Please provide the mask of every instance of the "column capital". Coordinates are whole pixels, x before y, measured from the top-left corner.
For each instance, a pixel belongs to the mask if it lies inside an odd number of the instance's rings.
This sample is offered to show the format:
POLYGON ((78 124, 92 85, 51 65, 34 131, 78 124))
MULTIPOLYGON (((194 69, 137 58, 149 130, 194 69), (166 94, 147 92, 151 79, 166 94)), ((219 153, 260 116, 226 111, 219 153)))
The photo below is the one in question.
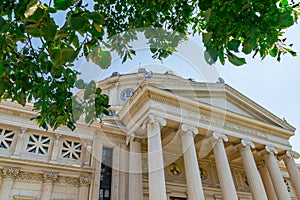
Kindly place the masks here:
POLYGON ((57 181, 58 177, 59 176, 55 173, 51 172, 46 172, 42 175, 43 177, 43 181, 46 183, 52 183, 56 181, 57 181))
POLYGON ((129 132, 126 136, 126 145, 128 145, 133 141, 134 137, 134 133, 133 132, 129 132))
POLYGON ((79 184, 82 185, 89 185, 91 181, 91 178, 88 176, 80 176, 79 179, 79 184))
POLYGON ((212 142, 218 140, 222 140, 223 141, 228 142, 228 138, 225 134, 216 132, 214 132, 207 138, 212 142))
POLYGON ((299 159, 300 156, 299 153, 295 152, 297 151, 289 150, 287 150, 283 153, 278 155, 278 159, 280 160, 286 158, 286 157, 289 158, 299 159))
POLYGON ((166 126, 167 123, 165 119, 162 118, 151 113, 146 117, 146 118, 144 122, 143 123, 142 128, 145 129, 147 125, 152 124, 158 123, 158 124, 162 126, 166 126))
POLYGON ((28 128, 22 127, 20 127, 20 133, 23 134, 28 130, 28 128))
POLYGON ((185 124, 181 124, 179 130, 181 134, 181 135, 185 135, 186 133, 190 133, 196 135, 198 134, 198 129, 196 127, 189 125, 185 124))
POLYGON ((2 174, 4 178, 15 178, 19 176, 20 172, 20 170, 15 168, 8 167, 6 168, 5 168, 2 170, 2 174))
POLYGON ((143 139, 139 137, 138 137, 133 133, 129 133, 128 135, 127 133, 126 140, 126 145, 128 145, 133 142, 138 142, 142 143, 142 141, 143 139))
POLYGON ((278 152, 276 148, 276 147, 266 145, 264 149, 266 153, 267 152, 269 154, 274 154, 272 155, 277 154, 278 154, 278 152))
POLYGON ((251 141, 246 139, 242 139, 240 142, 240 143, 234 145, 238 150, 242 150, 248 148, 248 146, 250 150, 251 148, 254 149, 255 147, 254 143, 251 141))

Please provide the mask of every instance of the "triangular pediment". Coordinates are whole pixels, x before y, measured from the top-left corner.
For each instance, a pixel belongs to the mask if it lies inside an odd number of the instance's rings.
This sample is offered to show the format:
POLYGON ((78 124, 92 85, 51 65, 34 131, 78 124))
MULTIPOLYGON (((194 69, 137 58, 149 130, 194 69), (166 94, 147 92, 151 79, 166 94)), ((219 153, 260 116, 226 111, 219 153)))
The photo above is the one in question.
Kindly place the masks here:
POLYGON ((224 109, 229 112, 259 121, 268 124, 279 127, 285 129, 294 131, 296 129, 285 121, 279 118, 241 93, 231 87, 227 85, 222 84, 206 83, 194 83, 188 86, 185 84, 176 84, 176 86, 169 85, 159 86, 157 87, 159 88, 180 96, 198 101, 202 103, 208 104, 214 107, 224 109))

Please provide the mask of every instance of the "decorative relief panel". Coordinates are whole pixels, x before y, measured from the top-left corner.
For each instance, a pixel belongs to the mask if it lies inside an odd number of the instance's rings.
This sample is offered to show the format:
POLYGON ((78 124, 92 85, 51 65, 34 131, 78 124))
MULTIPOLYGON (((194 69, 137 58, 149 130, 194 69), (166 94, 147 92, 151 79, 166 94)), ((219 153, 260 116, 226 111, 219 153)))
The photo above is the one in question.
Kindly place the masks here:
POLYGON ((15 132, 11 130, 1 129, 0 130, 0 149, 10 149, 11 146, 15 135, 15 132))
POLYGON ((91 182, 91 177, 89 176, 71 177, 63 176, 59 176, 55 173, 51 172, 41 173, 33 173, 21 171, 19 169, 13 168, 5 168, 1 170, 0 171, 0 176, 5 177, 10 177, 18 181, 35 183, 47 182, 51 182, 59 184, 68 185, 78 186, 81 184, 85 185, 89 185, 91 182))
POLYGON ((82 146, 81 142, 78 141, 64 140, 62 144, 61 156, 64 158, 71 159, 79 160, 81 158, 82 152, 82 146))
POLYGON ((29 134, 28 144, 27 142, 26 151, 28 152, 41 155, 44 155, 48 154, 51 142, 51 141, 50 137, 42 135, 35 134, 31 134, 30 136, 29 134))

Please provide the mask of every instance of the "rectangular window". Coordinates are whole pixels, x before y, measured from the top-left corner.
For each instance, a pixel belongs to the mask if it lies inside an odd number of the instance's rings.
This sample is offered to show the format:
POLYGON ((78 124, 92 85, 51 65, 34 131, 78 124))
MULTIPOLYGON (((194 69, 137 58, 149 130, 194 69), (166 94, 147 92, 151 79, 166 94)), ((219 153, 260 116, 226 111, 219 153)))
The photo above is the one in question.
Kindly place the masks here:
POLYGON ((112 173, 112 165, 113 153, 113 149, 104 147, 102 151, 102 161, 101 166, 100 185, 99 196, 99 200, 111 200, 111 191, 112 173))

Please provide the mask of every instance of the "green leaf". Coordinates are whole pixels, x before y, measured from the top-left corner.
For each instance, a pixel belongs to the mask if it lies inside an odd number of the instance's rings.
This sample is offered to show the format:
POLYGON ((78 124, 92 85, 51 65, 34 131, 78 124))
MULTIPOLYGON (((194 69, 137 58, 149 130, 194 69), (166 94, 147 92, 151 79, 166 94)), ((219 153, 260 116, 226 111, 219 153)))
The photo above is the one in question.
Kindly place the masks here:
POLYGON ((54 5, 55 9, 60 10, 65 10, 67 9, 74 4, 74 0, 54 0, 54 5))
POLYGON ((212 34, 214 33, 210 32, 206 33, 203 32, 202 35, 202 40, 204 44, 205 45, 209 44, 210 40, 211 42, 212 34))
POLYGON ((269 52, 269 53, 272 57, 276 57, 279 51, 280 50, 276 47, 278 46, 274 46, 274 48, 272 48, 269 52))
POLYGON ((227 45, 229 50, 232 50, 236 52, 239 52, 238 48, 239 48, 241 41, 236 39, 232 39, 234 40, 230 40, 228 43, 228 45, 227 45))
POLYGON ((65 62, 72 62, 76 59, 77 55, 76 51, 74 51, 74 49, 70 47, 71 48, 66 48, 61 50, 60 53, 60 60, 64 61, 65 62))
MULTIPOLYGON (((57 66, 61 66, 59 65, 63 64, 63 62, 60 58, 60 51, 61 51, 60 49, 56 49, 52 48, 53 49, 49 49, 49 54, 51 58, 52 62, 55 67, 57 66)), ((53 68, 52 70, 54 70, 53 68)))
POLYGON ((229 52, 226 52, 229 54, 227 54, 229 61, 233 64, 237 66, 242 66, 240 65, 246 64, 245 58, 240 58, 233 54, 229 52))
POLYGON ((27 25, 25 28, 25 32, 29 34, 34 37, 40 37, 40 29, 35 25, 27 25))
POLYGON ((97 63, 95 64, 98 64, 102 69, 106 69, 111 63, 111 57, 110 52, 106 51, 101 51, 99 54, 99 58, 97 63))
POLYGON ((204 12, 203 15, 204 18, 206 22, 209 22, 211 16, 212 10, 210 7, 209 9, 204 12))
POLYGON ((75 87, 77 87, 79 89, 84 89, 85 88, 85 84, 83 80, 81 79, 77 80, 75 83, 75 87))
POLYGON ((78 16, 70 16, 68 19, 68 21, 70 25, 73 30, 78 31, 84 28, 87 23, 87 20, 83 17, 80 15, 78 16))
POLYGON ((57 28, 56 24, 52 23, 48 24, 47 26, 43 26, 41 29, 42 33, 40 34, 43 35, 46 41, 53 41, 56 35, 57 29, 57 28))
POLYGON ((287 14, 280 14, 278 20, 278 22, 279 26, 285 28, 293 25, 294 23, 293 17, 291 15, 287 14))
POLYGON ((218 55, 218 52, 211 50, 209 51, 205 51, 204 53, 204 57, 207 63, 211 65, 215 63, 217 59, 218 55))
POLYGON ((26 102, 26 96, 24 92, 23 92, 21 93, 20 93, 16 95, 15 95, 14 99, 20 104, 23 106, 25 106, 26 102))
POLYGON ((5 76, 6 74, 6 68, 1 62, 0 64, 0 78, 5 76))

